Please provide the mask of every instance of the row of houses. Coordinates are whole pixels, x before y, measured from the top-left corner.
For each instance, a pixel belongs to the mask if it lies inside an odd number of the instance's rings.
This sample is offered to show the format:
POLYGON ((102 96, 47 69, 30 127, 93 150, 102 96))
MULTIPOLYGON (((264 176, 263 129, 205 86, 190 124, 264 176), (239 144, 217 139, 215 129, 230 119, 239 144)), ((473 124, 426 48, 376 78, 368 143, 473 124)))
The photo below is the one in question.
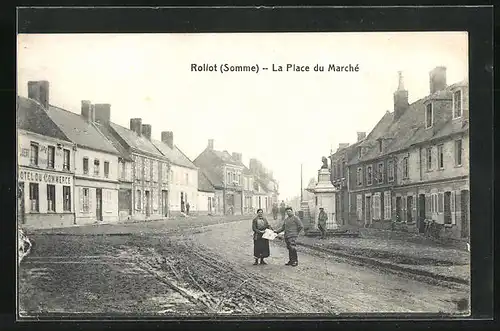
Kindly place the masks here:
POLYGON ((358 132, 357 142, 351 145, 347 143, 339 144, 337 151, 331 154, 331 181, 339 189, 336 200, 336 220, 338 224, 350 224, 388 229, 394 221, 405 223, 410 230, 421 232, 425 232, 425 220, 431 220, 444 225, 444 236, 456 238, 468 238, 470 217, 469 206, 469 123, 468 81, 446 85, 446 67, 437 67, 430 72, 430 94, 410 104, 408 102, 408 92, 404 87, 403 77, 400 71, 398 87, 394 94, 394 110, 385 114, 367 136, 364 132, 358 132))
POLYGON ((212 139, 205 150, 192 162, 174 143, 173 131, 161 131, 161 140, 152 139, 152 125, 143 123, 141 118, 131 118, 129 128, 111 122, 111 104, 94 104, 87 100, 82 100, 80 114, 49 104, 49 81, 30 81, 28 85, 28 98, 18 96, 17 108, 18 154, 18 222, 26 227, 54 227, 101 222, 114 222, 126 220, 149 220, 160 219, 187 211, 188 205, 190 214, 233 214, 240 215, 253 213, 257 207, 269 212, 278 195, 278 183, 268 174, 259 173, 258 160, 251 159, 249 169, 242 163, 241 154, 215 151, 212 139))

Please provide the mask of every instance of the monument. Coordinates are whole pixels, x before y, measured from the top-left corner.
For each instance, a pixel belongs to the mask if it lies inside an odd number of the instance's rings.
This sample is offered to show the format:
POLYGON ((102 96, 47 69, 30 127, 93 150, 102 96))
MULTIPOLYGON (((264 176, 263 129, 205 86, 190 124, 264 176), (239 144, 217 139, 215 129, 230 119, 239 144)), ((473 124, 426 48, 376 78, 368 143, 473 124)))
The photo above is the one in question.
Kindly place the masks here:
POLYGON ((323 208, 328 215, 328 219, 326 224, 327 230, 338 230, 338 225, 335 219, 336 214, 335 205, 335 201, 337 190, 331 182, 330 171, 328 167, 328 161, 326 157, 322 157, 322 165, 318 172, 318 183, 312 188, 308 188, 307 190, 313 193, 315 202, 313 216, 310 220, 311 224, 310 224, 308 232, 318 232, 318 224, 317 215, 319 215, 319 208, 323 208))

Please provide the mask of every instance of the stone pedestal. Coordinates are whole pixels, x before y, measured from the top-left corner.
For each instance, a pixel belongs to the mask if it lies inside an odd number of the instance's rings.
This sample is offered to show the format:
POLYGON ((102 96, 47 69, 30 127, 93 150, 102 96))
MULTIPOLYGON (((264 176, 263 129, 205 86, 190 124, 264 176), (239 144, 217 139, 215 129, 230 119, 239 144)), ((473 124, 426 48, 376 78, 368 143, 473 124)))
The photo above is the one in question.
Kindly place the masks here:
POLYGON ((330 180, 330 173, 329 169, 323 168, 318 171, 318 182, 314 188, 310 190, 314 194, 315 198, 315 206, 314 215, 316 215, 313 220, 310 221, 312 225, 311 230, 318 230, 318 222, 319 208, 324 208, 324 211, 328 214, 328 219, 326 224, 327 230, 335 230, 339 228, 338 224, 336 222, 336 206, 335 202, 337 190, 333 185, 330 180))

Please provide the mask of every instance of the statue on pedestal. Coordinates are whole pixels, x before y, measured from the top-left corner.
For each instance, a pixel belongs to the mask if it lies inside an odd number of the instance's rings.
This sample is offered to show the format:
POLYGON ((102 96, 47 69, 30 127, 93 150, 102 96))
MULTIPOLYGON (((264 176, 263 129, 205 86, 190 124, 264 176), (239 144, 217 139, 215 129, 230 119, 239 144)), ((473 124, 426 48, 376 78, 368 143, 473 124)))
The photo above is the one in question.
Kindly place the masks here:
POLYGON ((323 163, 321 167, 321 169, 328 169, 328 162, 327 158, 323 156, 322 159, 322 163, 323 163))

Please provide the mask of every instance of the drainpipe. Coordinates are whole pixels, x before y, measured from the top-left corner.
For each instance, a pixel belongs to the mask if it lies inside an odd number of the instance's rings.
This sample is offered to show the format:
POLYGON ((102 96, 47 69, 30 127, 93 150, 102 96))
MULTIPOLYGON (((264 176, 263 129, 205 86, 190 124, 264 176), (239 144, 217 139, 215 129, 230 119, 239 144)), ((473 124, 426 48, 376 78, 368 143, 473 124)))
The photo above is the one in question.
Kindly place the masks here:
POLYGON ((351 212, 351 202, 350 185, 350 173, 349 166, 346 166, 347 170, 346 178, 347 182, 347 186, 348 204, 347 219, 350 220, 351 212))
POLYGON ((77 148, 75 144, 72 149, 73 152, 72 157, 73 163, 73 167, 71 167, 71 159, 70 162, 70 167, 71 171, 73 174, 73 190, 71 198, 72 198, 72 205, 74 218, 73 222, 75 226, 77 223, 77 219, 75 199, 76 186, 75 183, 76 163, 76 150, 77 148))
POLYGON ((420 147, 419 150, 419 162, 420 176, 420 180, 421 182, 423 178, 422 169, 422 162, 421 164, 422 156, 422 147, 420 147))

